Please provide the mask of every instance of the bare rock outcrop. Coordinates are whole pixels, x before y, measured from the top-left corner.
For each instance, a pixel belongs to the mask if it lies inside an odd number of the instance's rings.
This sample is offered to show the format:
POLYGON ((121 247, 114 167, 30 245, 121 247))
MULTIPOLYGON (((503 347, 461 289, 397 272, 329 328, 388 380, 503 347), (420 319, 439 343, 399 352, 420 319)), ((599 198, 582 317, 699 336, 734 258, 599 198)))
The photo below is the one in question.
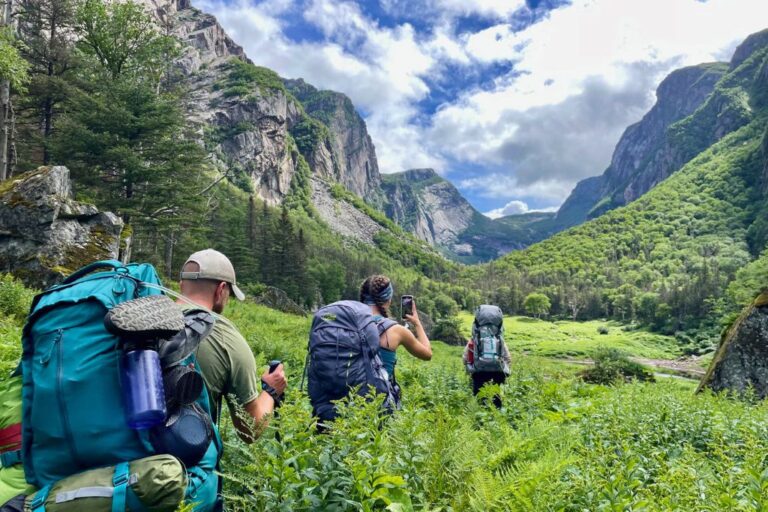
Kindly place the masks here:
POLYGON ((328 183, 314 176, 311 181, 312 191, 312 201, 321 218, 332 230, 345 237, 371 245, 375 243, 374 236, 384 228, 367 215, 345 200, 335 198, 328 183))
POLYGON ((316 150, 309 159, 312 167, 318 175, 338 181, 349 190, 372 204, 380 206, 383 199, 380 187, 381 179, 373 142, 367 131, 365 122, 356 110, 349 97, 341 93, 317 89, 301 79, 284 81, 287 88, 302 104, 307 114, 320 121, 328 127, 331 136, 319 150, 328 154, 315 157, 316 150))
MULTIPOLYGON (((418 238, 433 245, 445 247, 454 250, 459 236, 472 224, 477 212, 461 195, 451 183, 441 177, 433 169, 413 169, 401 173, 385 175, 383 187, 388 198, 388 203, 385 210, 388 216, 418 238)), ((467 249, 471 254, 471 246, 467 249)))
POLYGON ((768 397, 768 292, 763 292, 751 305, 746 308, 725 334, 710 366, 699 386, 699 391, 707 388, 717 391, 729 390, 741 394, 751 388, 760 399, 768 397))
POLYGON ((196 127, 201 140, 209 150, 220 171, 242 180, 243 176, 250 179, 253 191, 270 205, 279 204, 290 192, 290 186, 298 170, 297 149, 291 138, 291 130, 309 115, 321 121, 327 129, 327 136, 315 142, 311 148, 299 147, 313 174, 340 183, 354 193, 377 205, 382 203, 379 174, 374 147, 363 120, 356 111, 348 97, 332 91, 320 91, 301 80, 283 80, 270 70, 252 66, 242 47, 233 41, 214 17, 191 6, 188 0, 141 0, 162 26, 167 28, 182 41, 182 51, 175 63, 187 90, 187 117, 196 127), (236 61, 250 65, 244 69, 236 61))
POLYGON ((93 205, 75 201, 72 194, 68 168, 61 166, 40 168, 0 183, 0 272, 11 272, 30 286, 44 288, 56 283, 68 274, 85 264, 98 260, 116 258, 118 253, 123 221, 111 212, 101 212, 93 205))

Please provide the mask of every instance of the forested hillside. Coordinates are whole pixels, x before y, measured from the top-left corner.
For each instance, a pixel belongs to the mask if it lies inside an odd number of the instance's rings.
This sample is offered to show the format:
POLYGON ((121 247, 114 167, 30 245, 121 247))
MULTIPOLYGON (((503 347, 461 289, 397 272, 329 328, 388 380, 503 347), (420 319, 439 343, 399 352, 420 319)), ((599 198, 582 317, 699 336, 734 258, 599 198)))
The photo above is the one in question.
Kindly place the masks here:
POLYGON ((468 205, 450 184, 432 172, 415 171, 382 179, 365 124, 346 95, 317 89, 300 80, 284 80, 271 70, 254 65, 214 19, 186 3, 108 3, 103 0, 25 0, 18 3, 16 38, 6 37, 3 67, 11 92, 14 131, 8 132, 5 172, 20 174, 41 165, 64 164, 70 169, 77 198, 118 214, 124 223, 120 257, 152 262, 172 277, 187 254, 206 245, 230 254, 246 287, 255 292, 274 285, 306 308, 356 294, 358 282, 373 271, 389 273, 402 291, 420 295, 420 307, 432 316, 449 317, 482 301, 494 301, 512 313, 525 312, 524 301, 532 292, 547 295, 550 315, 580 319, 606 317, 637 322, 667 333, 680 333, 681 343, 708 346, 722 321, 757 292, 768 230, 765 207, 767 50, 765 32, 751 37, 738 49, 732 63, 696 66, 673 73, 659 88, 659 103, 620 142, 610 171, 612 192, 590 185, 587 191, 610 209, 622 183, 645 183, 623 199, 630 200, 657 185, 632 203, 536 245, 479 268, 451 263, 425 241, 451 244, 451 255, 475 262, 535 241, 557 228, 558 218, 540 214, 489 221, 468 205))
MULTIPOLYGON (((634 202, 527 249, 506 256, 482 268, 468 269, 467 278, 480 283, 486 293, 511 311, 522 311, 522 300, 533 291, 544 292, 551 300, 553 314, 585 318, 607 316, 627 321, 637 321, 665 332, 693 331, 703 344, 707 328, 716 336, 721 319, 752 299, 765 285, 765 268, 766 224, 765 168, 768 163, 768 102, 768 44, 752 44, 748 56, 741 53, 699 109, 673 126, 674 140, 665 142, 673 152, 697 155, 680 170, 634 202), (709 147, 716 126, 735 122, 740 127, 709 147)), ((681 333, 682 341, 697 343, 681 333)))
MULTIPOLYGON (((189 252, 212 245, 232 257, 240 279, 253 293, 272 285, 306 308, 354 295, 362 278, 373 272, 387 272, 403 288, 425 295, 420 305, 432 316, 448 315, 479 302, 479 295, 451 284, 458 269, 426 244, 409 235, 359 196, 374 204, 381 201, 374 149, 361 118, 345 95, 319 91, 302 82, 284 82, 273 71, 253 65, 211 17, 182 2, 152 5, 98 1, 31 0, 17 3, 17 37, 3 44, 13 51, 3 72, 13 76, 14 136, 9 138, 9 171, 16 181, 40 165, 64 164, 70 169, 76 199, 118 214, 124 224, 120 258, 153 262, 168 276, 174 276, 189 252)), ((1 263, 7 271, 15 266, 11 260, 1 263)))

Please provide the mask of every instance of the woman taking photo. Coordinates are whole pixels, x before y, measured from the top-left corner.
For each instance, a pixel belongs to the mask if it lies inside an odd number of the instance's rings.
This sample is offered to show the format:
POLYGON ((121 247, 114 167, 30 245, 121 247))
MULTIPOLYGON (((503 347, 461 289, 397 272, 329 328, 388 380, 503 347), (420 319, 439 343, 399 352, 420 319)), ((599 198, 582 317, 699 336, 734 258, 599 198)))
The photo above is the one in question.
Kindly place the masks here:
POLYGON ((363 283, 360 290, 360 301, 370 306, 374 318, 379 325, 380 339, 379 355, 393 385, 399 396, 399 387, 396 383, 395 376, 395 369, 397 362, 397 349, 402 345, 411 354, 421 360, 430 360, 432 356, 431 345, 419 318, 415 302, 413 304, 412 313, 403 317, 412 327, 414 332, 392 320, 386 321, 390 315, 390 309, 394 292, 390 279, 382 275, 374 275, 367 278, 363 283))

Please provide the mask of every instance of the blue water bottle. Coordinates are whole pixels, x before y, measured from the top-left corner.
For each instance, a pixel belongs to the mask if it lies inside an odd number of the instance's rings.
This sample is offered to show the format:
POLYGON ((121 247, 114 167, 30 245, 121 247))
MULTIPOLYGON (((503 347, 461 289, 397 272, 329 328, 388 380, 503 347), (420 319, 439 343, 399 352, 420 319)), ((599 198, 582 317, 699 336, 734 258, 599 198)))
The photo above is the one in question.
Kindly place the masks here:
POLYGON ((162 374, 158 352, 150 349, 137 349, 125 351, 122 356, 121 375, 121 385, 128 426, 134 429, 147 429, 158 425, 164 421, 166 416, 166 405, 162 374))

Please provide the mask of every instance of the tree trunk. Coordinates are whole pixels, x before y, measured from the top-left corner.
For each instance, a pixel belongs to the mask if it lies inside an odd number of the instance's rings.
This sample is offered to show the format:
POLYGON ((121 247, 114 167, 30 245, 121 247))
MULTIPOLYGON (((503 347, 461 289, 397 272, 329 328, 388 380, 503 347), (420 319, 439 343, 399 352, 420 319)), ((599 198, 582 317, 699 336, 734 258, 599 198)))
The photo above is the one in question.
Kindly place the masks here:
MULTIPOLYGON (((131 229, 131 235, 123 237, 123 242, 120 247, 119 254, 119 259, 122 263, 126 264, 130 262, 131 258, 134 232, 131 229)), ((130 229, 133 227, 130 225, 131 217, 127 214, 123 214, 122 217, 124 225, 124 229, 130 229)))
MULTIPOLYGON (((9 157, 10 119, 11 115, 10 100, 10 84, 9 80, 0 81, 0 180, 8 179, 10 166, 9 157)), ((5 0, 2 4, 2 9, 0 21, 0 28, 3 28, 11 24, 12 19, 11 12, 12 7, 11 0, 5 0)))
POLYGON ((176 241, 173 231, 167 236, 165 238, 165 270, 166 276, 170 278, 173 274, 173 254, 176 241))
POLYGON ((10 130, 10 85, 8 80, 0 82, 0 181, 7 179, 9 176, 9 171, 8 146, 10 130))
MULTIPOLYGON (((43 110, 43 165, 48 165, 50 162, 50 154, 49 145, 53 124, 53 116, 54 102, 52 97, 49 93, 49 96, 45 98, 43 110)), ((49 36, 50 45, 53 45, 56 37, 57 25, 54 17, 51 21, 49 36)), ((55 70, 54 61, 49 58, 47 64, 46 72, 49 79, 54 76, 55 70)))

